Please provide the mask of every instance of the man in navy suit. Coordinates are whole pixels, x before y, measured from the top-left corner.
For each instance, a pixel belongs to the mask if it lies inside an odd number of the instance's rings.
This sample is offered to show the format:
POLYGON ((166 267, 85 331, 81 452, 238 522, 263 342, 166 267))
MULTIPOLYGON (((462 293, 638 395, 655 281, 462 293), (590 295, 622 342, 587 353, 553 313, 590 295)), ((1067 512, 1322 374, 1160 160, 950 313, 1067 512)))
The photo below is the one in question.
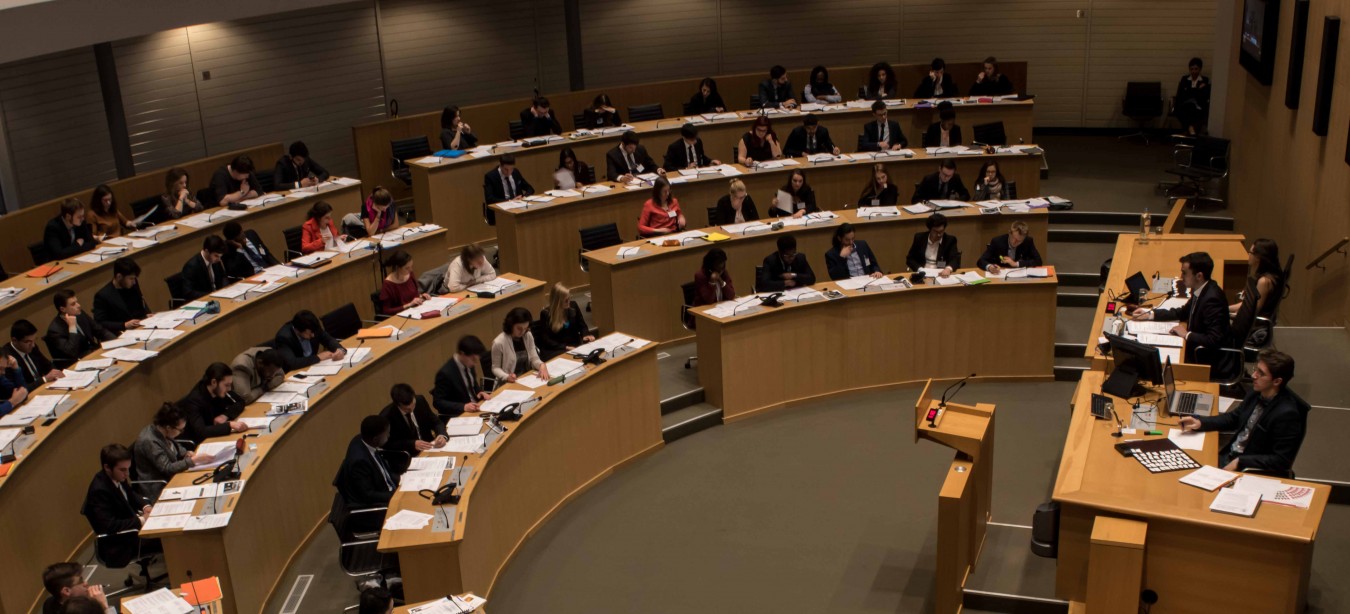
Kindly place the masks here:
POLYGON ((832 280, 840 280, 863 276, 882 277, 883 273, 875 256, 866 242, 855 239, 855 231, 851 223, 843 223, 836 230, 832 239, 832 247, 825 255, 828 274, 832 280))
POLYGON ((906 259, 907 268, 916 272, 921 268, 942 268, 939 277, 947 277, 956 269, 960 269, 960 253, 958 249, 956 237, 946 233, 948 222, 946 216, 940 213, 933 213, 926 221, 927 230, 916 233, 906 259))
POLYGON ((1196 252, 1180 257, 1182 284, 1191 291, 1191 297, 1181 308, 1144 311, 1138 307, 1133 308, 1129 315, 1141 320, 1172 321, 1179 322, 1168 332, 1185 340, 1185 362, 1197 362, 1196 351, 1199 347, 1209 348, 1201 362, 1212 367, 1220 367, 1227 356, 1218 350, 1222 347, 1229 334, 1229 320, 1228 302, 1221 288, 1211 280, 1215 264, 1207 252, 1196 252))
POLYGON ((389 437, 390 426, 388 420, 378 415, 371 415, 362 420, 360 433, 350 441, 345 457, 333 483, 349 509, 387 506, 398 485, 398 477, 379 454, 389 437))
POLYGON ((535 191, 515 166, 516 161, 513 155, 505 154, 499 157, 499 166, 486 174, 484 180, 484 197, 486 203, 493 204, 531 195, 535 191))

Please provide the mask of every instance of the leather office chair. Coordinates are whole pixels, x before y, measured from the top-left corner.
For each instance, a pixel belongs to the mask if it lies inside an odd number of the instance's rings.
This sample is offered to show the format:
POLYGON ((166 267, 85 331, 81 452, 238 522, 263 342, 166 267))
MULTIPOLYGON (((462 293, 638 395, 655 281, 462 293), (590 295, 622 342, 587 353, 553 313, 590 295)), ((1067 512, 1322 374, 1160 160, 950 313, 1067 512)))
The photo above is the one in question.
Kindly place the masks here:
POLYGON ((585 112, 573 113, 573 120, 574 130, 580 130, 586 128, 590 128, 585 119, 585 112))
POLYGON ((621 244, 623 242, 615 223, 608 223, 579 229, 581 247, 578 251, 580 268, 585 272, 589 272, 589 261, 580 255, 586 252, 592 251, 621 244))
POLYGON ((183 287, 183 280, 181 272, 172 274, 164 279, 166 285, 170 296, 169 309, 175 309, 187 303, 186 294, 183 287))
POLYGON ((687 102, 682 104, 682 115, 687 116, 695 115, 695 108, 687 102))
POLYGON ((627 112, 629 117, 629 121, 635 122, 646 121, 653 121, 665 119, 663 108, 660 103, 653 103, 649 104, 637 105, 627 107, 627 112))
POLYGON ((863 134, 859 134, 857 140, 856 152, 877 152, 881 150, 880 143, 868 140, 863 134))
POLYGON ((1208 201, 1223 205, 1224 200, 1215 196, 1209 196, 1204 185, 1212 181, 1221 181, 1227 177, 1229 172, 1228 160, 1231 143, 1228 139, 1202 136, 1191 139, 1189 143, 1180 142, 1174 150, 1174 165, 1164 171, 1179 178, 1168 190, 1169 197, 1177 189, 1189 187, 1193 193, 1189 197, 1193 205, 1200 201, 1208 201))
POLYGON ((589 185, 596 183, 596 167, 591 165, 586 165, 577 180, 584 184, 589 185))
MULTIPOLYGON (((276 184, 274 172, 270 170, 257 170, 254 174, 257 179, 259 184, 258 188, 261 193, 267 193, 276 191, 276 184)), ((289 188, 291 186, 285 186, 289 188)))
POLYGON ((752 94, 750 97, 750 109, 759 109, 761 106, 760 98, 758 94, 752 94))
POLYGON ((47 248, 44 242, 38 242, 28 245, 28 250, 34 262, 35 266, 40 266, 56 259, 53 256, 47 248))
MULTIPOLYGON (((157 195, 134 201, 130 204, 134 218, 138 218, 145 215, 161 204, 161 197, 157 195)), ((167 215, 166 211, 158 211, 144 222, 147 225, 161 219, 166 219, 167 215)))
POLYGON ((764 269, 763 265, 756 265, 754 271, 754 277, 752 281, 752 294, 758 294, 759 292, 757 285, 763 274, 764 269))
POLYGON ((196 191, 195 195, 198 202, 204 208, 212 208, 219 205, 219 200, 216 196, 215 191, 209 187, 205 187, 196 191))
MULTIPOLYGON (((683 327, 687 330, 694 331, 696 326, 696 321, 690 311, 695 297, 695 282, 691 281, 681 285, 683 301, 680 310, 680 316, 683 327)), ((697 360, 697 355, 687 357, 685 364, 686 369, 692 368, 693 361, 697 360)))
POLYGON ((722 223, 716 206, 706 207, 707 213, 708 227, 714 227, 718 226, 722 223))
POLYGON ((354 508, 349 507, 340 491, 335 493, 328 522, 333 526, 339 542, 338 561, 345 574, 357 580, 358 589, 362 584, 362 580, 373 580, 393 593, 397 587, 396 599, 401 596, 401 585, 389 587, 389 579, 398 569, 398 555, 387 555, 377 550, 381 529, 388 507, 354 508))
POLYGON ((303 255, 303 231, 302 226, 296 226, 283 229, 283 236, 286 247, 285 254, 287 261, 303 255))
POLYGON ((510 120, 508 123, 508 129, 510 137, 513 141, 517 141, 526 138, 525 129, 523 123, 519 120, 510 120))
POLYGON ((391 140, 391 176, 411 188, 411 173, 406 163, 407 160, 429 156, 432 152, 428 139, 425 135, 401 139, 391 140))
POLYGON ((997 121, 973 126, 973 136, 974 142, 990 145, 1007 145, 1008 140, 1006 134, 1004 125, 1002 121, 997 121))
POLYGON ((1128 82, 1125 96, 1122 100, 1122 114, 1138 123, 1138 131, 1118 138, 1123 139, 1135 137, 1141 137, 1147 146, 1150 142, 1145 130, 1151 122, 1162 116, 1164 103, 1162 95, 1162 82, 1128 82))
POLYGON ((348 339, 354 337, 366 321, 361 319, 354 303, 349 302, 325 314, 320 318, 323 329, 339 340, 348 339))

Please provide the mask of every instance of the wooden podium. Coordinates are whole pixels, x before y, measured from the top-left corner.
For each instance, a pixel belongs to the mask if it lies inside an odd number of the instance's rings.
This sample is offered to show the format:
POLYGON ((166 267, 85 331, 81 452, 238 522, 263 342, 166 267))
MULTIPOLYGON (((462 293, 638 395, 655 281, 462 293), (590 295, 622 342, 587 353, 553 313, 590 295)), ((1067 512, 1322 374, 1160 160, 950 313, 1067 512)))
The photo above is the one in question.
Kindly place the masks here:
POLYGON ((939 614, 955 614, 961 611, 964 583, 977 562, 983 544, 990 515, 993 463, 994 405, 989 404, 963 405, 948 402, 945 406, 930 397, 931 379, 927 382, 915 408, 915 440, 928 439, 953 449, 956 453, 939 494, 938 536, 936 569, 935 612, 939 614), (930 411, 936 415, 930 423, 930 411))

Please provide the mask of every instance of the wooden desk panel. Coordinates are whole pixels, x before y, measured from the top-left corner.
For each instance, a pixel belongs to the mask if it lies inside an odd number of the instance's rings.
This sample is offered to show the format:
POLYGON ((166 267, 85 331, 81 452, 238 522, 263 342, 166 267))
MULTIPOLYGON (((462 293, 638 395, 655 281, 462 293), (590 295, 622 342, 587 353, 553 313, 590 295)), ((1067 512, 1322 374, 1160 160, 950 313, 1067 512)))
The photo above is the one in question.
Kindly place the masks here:
MULTIPOLYGON (((845 298, 800 304, 790 303, 727 319, 706 316, 707 307, 696 310, 699 377, 709 403, 722 408, 725 422, 743 418, 756 412, 840 392, 913 383, 928 379, 959 379, 975 372, 980 379, 1049 378, 1053 377, 1053 340, 1057 278, 1009 282, 994 281, 980 286, 917 286, 913 289, 877 292, 843 291, 845 298), (1007 313, 1027 314, 1010 320, 1007 313)), ((817 284, 818 289, 839 289, 833 282, 817 284)))

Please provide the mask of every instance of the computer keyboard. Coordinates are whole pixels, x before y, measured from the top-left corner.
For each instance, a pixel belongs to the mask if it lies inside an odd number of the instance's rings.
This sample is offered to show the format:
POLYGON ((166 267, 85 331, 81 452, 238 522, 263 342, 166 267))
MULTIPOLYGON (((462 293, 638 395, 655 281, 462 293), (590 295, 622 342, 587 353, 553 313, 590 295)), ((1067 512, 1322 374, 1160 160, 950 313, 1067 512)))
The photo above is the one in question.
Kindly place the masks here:
POLYGON ((1175 415, 1191 415, 1195 414, 1198 395, 1192 394, 1180 394, 1178 397, 1177 407, 1171 412, 1175 415))

